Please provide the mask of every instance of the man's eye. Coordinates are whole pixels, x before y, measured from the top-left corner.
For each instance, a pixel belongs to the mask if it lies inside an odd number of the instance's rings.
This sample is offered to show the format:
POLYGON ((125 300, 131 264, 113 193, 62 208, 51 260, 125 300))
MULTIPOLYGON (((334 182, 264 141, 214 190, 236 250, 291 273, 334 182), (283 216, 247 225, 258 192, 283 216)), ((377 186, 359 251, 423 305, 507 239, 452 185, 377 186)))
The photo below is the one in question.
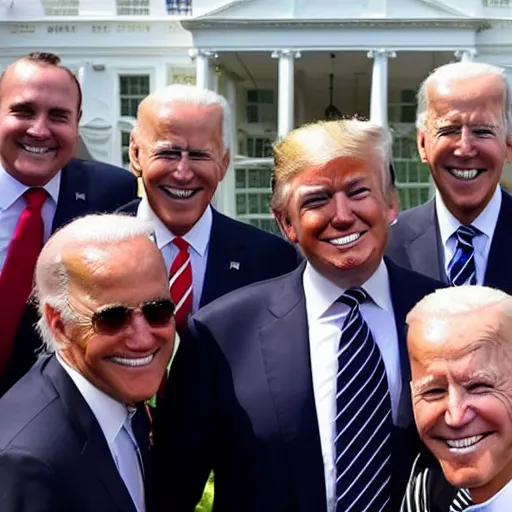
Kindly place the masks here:
POLYGON ((485 137, 494 135, 494 133, 492 130, 483 128, 481 129, 476 129, 474 130, 474 134, 478 136, 485 137))
POLYGON ((433 388, 431 389, 426 390, 422 393, 422 397, 427 400, 433 400, 437 399, 441 397, 445 394, 446 390, 443 388, 433 388))
POLYGON ((491 389, 493 387, 486 383, 482 382, 475 382, 477 383, 472 383, 468 385, 466 389, 471 392, 474 392, 487 391, 491 389))
POLYGON ((195 161, 207 161, 211 160, 211 156, 207 153, 206 152, 194 151, 190 151, 189 154, 189 159, 195 161))
POLYGON ((366 187, 361 187, 351 191, 350 195, 353 196, 359 196, 369 192, 370 189, 366 187))
POLYGON ((319 195, 317 196, 312 196, 304 199, 302 203, 303 208, 304 207, 313 207, 325 204, 329 199, 330 198, 326 195, 319 195))

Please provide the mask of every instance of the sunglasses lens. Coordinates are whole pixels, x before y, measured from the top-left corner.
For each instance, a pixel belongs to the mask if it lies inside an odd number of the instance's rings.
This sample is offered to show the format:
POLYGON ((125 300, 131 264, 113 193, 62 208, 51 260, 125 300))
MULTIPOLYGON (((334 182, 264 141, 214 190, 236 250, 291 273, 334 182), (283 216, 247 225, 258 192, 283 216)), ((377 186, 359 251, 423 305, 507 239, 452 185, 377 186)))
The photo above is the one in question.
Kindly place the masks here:
POLYGON ((174 313, 175 307, 172 301, 168 300, 161 300, 147 303, 142 306, 142 311, 145 318, 149 325, 153 327, 161 327, 167 325, 170 321, 174 313))
POLYGON ((94 327, 97 332, 105 334, 112 334, 122 329, 126 324, 131 314, 131 310, 123 306, 116 306, 111 308, 105 309, 94 314, 92 321, 94 327))

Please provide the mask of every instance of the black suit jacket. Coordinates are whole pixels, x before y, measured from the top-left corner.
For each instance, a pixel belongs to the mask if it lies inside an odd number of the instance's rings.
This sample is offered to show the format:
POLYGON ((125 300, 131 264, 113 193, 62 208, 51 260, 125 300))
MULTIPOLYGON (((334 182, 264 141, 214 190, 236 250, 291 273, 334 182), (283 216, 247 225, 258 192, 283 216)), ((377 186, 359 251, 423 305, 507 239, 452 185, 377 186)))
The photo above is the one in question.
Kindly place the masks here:
MULTIPOLYGON (((205 307, 192 317, 173 364, 161 415, 155 424, 156 499, 161 511, 193 511, 209 472, 213 467, 215 476, 215 512, 321 512, 326 510, 324 471, 312 381, 305 299, 302 282, 303 265, 292 273, 233 292, 205 307), (176 486, 168 493, 169 485, 176 486)), ((390 511, 398 510, 413 460, 419 448, 409 393, 410 370, 405 345, 405 316, 415 303, 442 284, 387 262, 394 310, 400 346, 402 389, 399 411, 401 428, 395 428, 393 435, 394 501, 390 511)))
MULTIPOLYGON (((387 255, 399 265, 413 270, 442 281, 447 282, 444 261, 444 250, 440 235, 435 206, 435 198, 427 203, 401 213, 396 224, 391 228, 387 251, 387 255)), ((512 294, 512 272, 508 271, 509 263, 509 252, 512 245, 512 196, 502 189, 502 203, 495 231, 491 244, 484 281, 485 285, 500 289, 512 294)))
MULTIPOLYGON (((136 178, 125 170, 103 163, 74 159, 62 169, 59 195, 52 228, 53 232, 76 217, 92 213, 114 212, 121 205, 135 198, 137 194, 137 185, 136 178)), ((0 397, 21 377, 25 374, 36 360, 36 351, 41 345, 41 341, 34 328, 38 317, 35 308, 29 304, 26 310, 15 339, 13 351, 6 369, 0 377, 0 397)), ((0 332, 0 344, 2 335, 0 332)))
POLYGON ((0 509, 5 512, 137 512, 125 484, 120 476, 101 428, 91 410, 68 375, 52 355, 40 359, 25 376, 0 399, 0 509))
MULTIPOLYGON (((207 264, 200 303, 200 307, 231 291, 256 282, 282 275, 296 268, 301 258, 293 246, 281 238, 250 225, 238 221, 224 215, 212 208, 213 217, 209 244, 207 264), (238 263, 238 269, 232 268, 231 262, 238 263)), ((122 207, 119 211, 136 215, 140 200, 136 200, 122 207)))

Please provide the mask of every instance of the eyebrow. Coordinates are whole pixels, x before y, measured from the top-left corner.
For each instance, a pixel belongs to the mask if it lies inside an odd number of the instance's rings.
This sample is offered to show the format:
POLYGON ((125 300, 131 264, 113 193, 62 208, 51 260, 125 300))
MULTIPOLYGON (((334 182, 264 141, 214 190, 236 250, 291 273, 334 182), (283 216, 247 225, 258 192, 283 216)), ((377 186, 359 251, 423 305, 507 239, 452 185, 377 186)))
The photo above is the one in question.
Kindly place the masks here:
POLYGON ((430 375, 423 377, 410 382, 411 387, 413 394, 419 394, 427 388, 434 382, 439 379, 431 375, 430 375))

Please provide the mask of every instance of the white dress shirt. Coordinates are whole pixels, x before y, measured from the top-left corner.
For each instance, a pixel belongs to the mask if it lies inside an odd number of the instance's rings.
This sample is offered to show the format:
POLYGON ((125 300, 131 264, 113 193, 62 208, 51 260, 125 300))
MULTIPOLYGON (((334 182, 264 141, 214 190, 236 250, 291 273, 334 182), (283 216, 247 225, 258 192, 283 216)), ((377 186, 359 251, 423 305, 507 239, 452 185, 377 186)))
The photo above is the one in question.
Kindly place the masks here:
MULTIPOLYGON (((0 166, 0 272, 5 262, 9 246, 20 217, 26 205, 23 195, 30 187, 23 184, 18 181, 9 174, 0 166)), ((60 188, 61 172, 59 171, 44 187, 49 196, 45 202, 42 209, 42 214, 44 225, 44 242, 50 237, 60 188)))
MULTIPOLYGON (((337 355, 342 326, 350 310, 348 306, 336 301, 346 290, 331 282, 316 271, 308 262, 303 275, 303 283, 306 302, 313 386, 324 466, 328 512, 335 512, 335 487, 336 473, 334 444, 335 434, 336 400, 336 377, 338 368, 337 355)), ((383 261, 376 272, 362 287, 373 300, 364 302, 361 306, 361 311, 381 352, 386 371, 390 393, 393 421, 397 423, 399 401, 402 388, 398 339, 390 291, 388 272, 383 261)))
MULTIPOLYGON (((193 297, 192 312, 196 312, 199 308, 203 287, 207 262, 209 244, 212 226, 213 218, 211 206, 208 206, 203 214, 193 227, 182 237, 189 245, 189 252, 191 261, 192 273, 193 297)), ((146 198, 143 198, 138 206, 137 217, 146 220, 151 221, 155 226, 156 243, 161 252, 165 262, 168 275, 172 264, 179 251, 173 241, 176 236, 172 233, 156 215, 150 206, 146 198)))
MULTIPOLYGON (((490 248, 497 222, 501 206, 502 198, 501 188, 498 185, 491 199, 481 214, 470 224, 482 232, 473 238, 475 268, 476 266, 476 280, 478 285, 482 285, 484 281, 487 264, 490 248)), ((444 252, 444 266, 446 275, 448 275, 448 266, 456 250, 457 244, 457 239, 456 230, 461 224, 452 214, 443 202, 438 191, 436 194, 435 204, 441 239, 443 244, 444 252)))
POLYGON ((144 495, 144 482, 141 468, 138 463, 137 448, 123 427, 129 415, 129 411, 125 405, 115 400, 97 388, 83 376, 63 360, 57 352, 56 356, 58 361, 74 383, 90 408, 100 426, 120 475, 123 479, 131 496, 142 496, 141 500, 133 500, 140 502, 135 504, 138 512, 145 512, 144 495), (134 470, 133 464, 136 463, 137 483, 125 480, 125 474, 133 474, 134 470), (137 485, 137 489, 131 489, 130 486, 137 485))
POLYGON ((471 506, 465 509, 465 512, 507 512, 512 510, 512 482, 510 482, 496 494, 488 500, 482 503, 471 506))

